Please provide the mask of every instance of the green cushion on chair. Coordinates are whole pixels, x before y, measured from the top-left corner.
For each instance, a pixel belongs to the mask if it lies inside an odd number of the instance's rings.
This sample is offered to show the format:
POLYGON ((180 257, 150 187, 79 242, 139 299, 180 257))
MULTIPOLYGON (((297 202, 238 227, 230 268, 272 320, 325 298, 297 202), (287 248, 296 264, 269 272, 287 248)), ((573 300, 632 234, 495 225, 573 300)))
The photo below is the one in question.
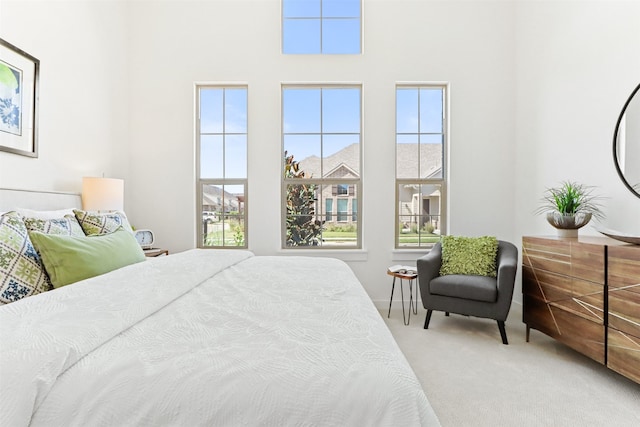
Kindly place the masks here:
POLYGON ((496 268, 496 260, 498 245, 497 237, 492 236, 472 237, 450 236, 443 236, 441 240, 442 248, 442 260, 439 274, 442 276, 449 275, 475 275, 492 277, 496 277, 497 273, 496 268))

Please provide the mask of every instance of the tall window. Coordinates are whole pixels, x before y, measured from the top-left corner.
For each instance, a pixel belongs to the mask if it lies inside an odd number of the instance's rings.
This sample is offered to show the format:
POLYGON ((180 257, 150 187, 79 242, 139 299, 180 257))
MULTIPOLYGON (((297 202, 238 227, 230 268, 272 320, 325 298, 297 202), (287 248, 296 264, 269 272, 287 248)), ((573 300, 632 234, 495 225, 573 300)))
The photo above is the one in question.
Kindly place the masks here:
POLYGON ((361 87, 350 85, 331 86, 287 85, 282 88, 283 171, 283 247, 361 248, 360 216, 358 206, 359 194, 361 190, 360 168, 361 160, 361 87), (333 215, 334 204, 337 209, 333 215))
POLYGON ((361 50, 361 0, 282 0, 282 51, 286 54, 359 54, 361 50))
POLYGON ((446 233, 445 210, 446 190, 444 153, 445 153, 447 121, 446 112, 446 85, 397 85, 396 90, 396 248, 417 247, 429 247, 439 240, 439 236, 446 233))
POLYGON ((198 247, 247 247, 246 211, 247 177, 247 88, 243 86, 229 86, 201 85, 197 88, 197 122, 196 126, 197 144, 197 225, 198 247))

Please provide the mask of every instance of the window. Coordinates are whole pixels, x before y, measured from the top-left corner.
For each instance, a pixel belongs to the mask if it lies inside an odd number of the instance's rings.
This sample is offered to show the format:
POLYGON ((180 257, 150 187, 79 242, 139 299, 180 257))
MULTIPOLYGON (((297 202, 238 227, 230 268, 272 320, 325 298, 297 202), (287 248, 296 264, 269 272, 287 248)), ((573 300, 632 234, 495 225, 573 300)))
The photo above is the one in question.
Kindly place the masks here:
POLYGON ((361 0, 282 0, 282 50, 284 54, 359 54, 361 50, 361 0))
POLYGON ((300 85, 285 85, 282 89, 282 131, 284 160, 283 189, 283 247, 290 248, 318 247, 327 248, 361 248, 360 221, 358 203, 361 186, 360 172, 361 156, 361 87, 352 85, 326 86, 300 85), (336 201, 337 213, 333 215, 334 197, 336 201))
POLYGON ((419 247, 429 247, 439 240, 439 236, 446 233, 445 210, 446 190, 444 153, 445 153, 447 121, 446 112, 446 85, 397 85, 396 90, 396 248, 419 247))
POLYGON ((196 127, 197 145, 197 222, 198 247, 247 247, 246 221, 247 167, 247 88, 243 86, 198 85, 196 93, 197 119, 196 127))
POLYGON ((337 202, 337 221, 340 222, 346 222, 348 219, 348 204, 349 200, 347 199, 338 199, 337 202))
POLYGON ((351 202, 352 204, 352 221, 356 221, 357 219, 357 199, 353 198, 351 202))

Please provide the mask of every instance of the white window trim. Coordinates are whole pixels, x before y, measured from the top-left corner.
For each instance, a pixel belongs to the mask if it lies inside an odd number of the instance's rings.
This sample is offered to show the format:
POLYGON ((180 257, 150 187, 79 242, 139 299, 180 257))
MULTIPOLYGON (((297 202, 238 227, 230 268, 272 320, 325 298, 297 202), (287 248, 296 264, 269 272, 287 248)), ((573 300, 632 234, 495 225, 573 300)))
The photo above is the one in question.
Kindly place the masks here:
MULTIPOLYGON (((395 100, 395 125, 394 140, 397 135, 397 89, 403 87, 414 87, 418 88, 427 87, 432 87, 443 88, 445 92, 443 103, 443 112, 445 116, 445 122, 443 126, 444 137, 443 142, 443 156, 442 163, 443 171, 442 178, 438 180, 410 180, 419 183, 427 183, 440 184, 443 189, 441 192, 441 204, 445 213, 440 215, 441 219, 441 235, 447 235, 450 217, 449 191, 450 175, 450 101, 451 93, 450 82, 446 81, 433 81, 429 82, 419 81, 397 81, 394 86, 395 100)), ((405 247, 399 246, 399 214, 398 210, 399 204, 397 188, 399 183, 406 180, 397 178, 397 161, 395 162, 394 197, 395 202, 394 213, 394 248, 392 252, 392 261, 399 261, 405 260, 407 256, 414 254, 424 254, 434 245, 424 246, 409 246, 405 247)))
POLYGON ((218 82, 206 81, 196 81, 194 84, 194 110, 195 180, 195 194, 196 202, 195 223, 196 227, 195 240, 195 246, 198 248, 211 249, 237 249, 246 250, 249 246, 249 199, 248 195, 250 171, 248 167, 249 143, 249 84, 246 82, 240 82, 222 81, 218 82), (246 133, 247 137, 247 174, 246 178, 229 178, 219 179, 201 178, 201 157, 200 96, 200 90, 207 87, 220 89, 231 88, 242 88, 246 90, 247 100, 247 129, 246 133), (212 185, 244 185, 245 192, 244 211, 244 245, 240 246, 205 246, 203 242, 202 217, 203 208, 202 201, 202 189, 203 185, 212 185))
POLYGON ((365 23, 364 17, 365 11, 365 0, 360 0, 360 14, 359 18, 360 22, 360 53, 354 53, 343 54, 325 53, 322 52, 322 33, 320 34, 321 46, 321 53, 284 53, 284 24, 285 20, 284 13, 284 2, 281 0, 280 15, 281 20, 280 29, 280 53, 283 55, 296 55, 323 56, 338 55, 336 56, 345 55, 363 55, 365 47, 364 29, 365 23))
MULTIPOLYGON (((363 245, 363 217, 362 213, 363 199, 363 168, 364 136, 364 82, 347 81, 343 82, 315 82, 280 82, 280 112, 281 159, 280 172, 284 171, 284 123, 284 114, 283 93, 286 88, 324 89, 341 88, 360 88, 360 122, 359 179, 321 179, 321 185, 330 185, 337 182, 341 183, 348 182, 355 187, 355 191, 357 195, 357 230, 356 245, 342 248, 336 245, 324 245, 320 247, 286 247, 286 209, 284 201, 286 196, 286 186, 290 183, 296 183, 296 181, 281 178, 281 238, 280 251, 288 251, 310 253, 317 250, 329 257, 330 251, 336 251, 341 254, 351 251, 362 251, 363 245)), ((337 209, 337 200, 333 207, 337 209)), ((337 217, 337 212, 333 212, 333 216, 337 217)), ((315 179, 310 182, 314 183, 315 179)))

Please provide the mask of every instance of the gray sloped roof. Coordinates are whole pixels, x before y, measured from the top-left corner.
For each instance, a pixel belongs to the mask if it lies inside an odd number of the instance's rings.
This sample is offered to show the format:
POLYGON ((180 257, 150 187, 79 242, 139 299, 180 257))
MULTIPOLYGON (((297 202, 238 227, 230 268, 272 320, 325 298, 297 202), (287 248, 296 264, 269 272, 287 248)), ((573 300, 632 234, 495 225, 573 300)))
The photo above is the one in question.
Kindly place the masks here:
POLYGON ((222 206, 223 199, 227 201, 227 206, 231 208, 238 208, 238 198, 237 196, 225 191, 223 192, 222 188, 218 186, 214 185, 204 185, 202 194, 203 206, 211 206, 215 210, 219 210, 222 206))
MULTIPOLYGON (((398 177, 407 179, 424 178, 440 173, 442 169, 442 144, 421 144, 419 148, 417 143, 403 143, 397 145, 397 156, 399 164, 407 166, 399 171, 398 177), (420 153, 420 177, 416 176, 418 169, 418 150, 420 153)), ((359 157, 359 144, 354 143, 331 155, 325 158, 322 167, 322 171, 326 176, 336 170, 340 165, 344 165, 358 174, 360 170, 359 157)), ((300 161, 300 167, 305 173, 305 177, 311 177, 318 178, 322 177, 321 172, 321 159, 317 156, 310 156, 300 161)))

